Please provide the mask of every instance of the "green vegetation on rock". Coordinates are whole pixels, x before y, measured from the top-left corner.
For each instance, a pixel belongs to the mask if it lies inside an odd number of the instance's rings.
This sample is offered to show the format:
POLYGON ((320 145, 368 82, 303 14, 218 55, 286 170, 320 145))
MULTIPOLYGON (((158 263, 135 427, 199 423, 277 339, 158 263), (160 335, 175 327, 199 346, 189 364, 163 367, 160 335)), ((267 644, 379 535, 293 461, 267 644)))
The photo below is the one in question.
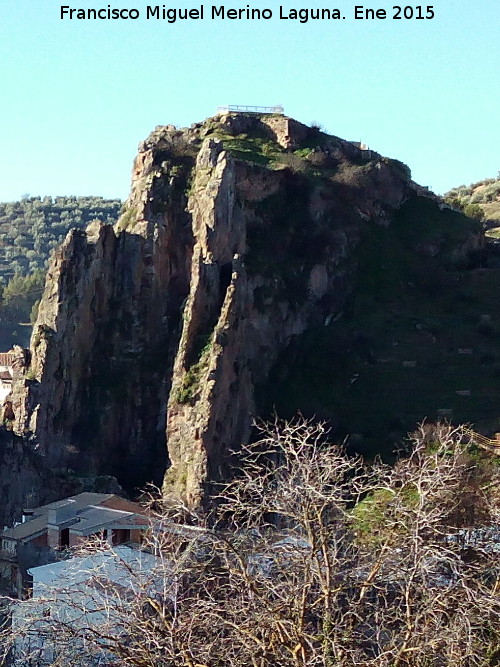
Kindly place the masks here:
POLYGON ((117 225, 117 230, 121 231, 125 230, 134 225, 136 219, 137 213, 137 209, 133 207, 129 208, 126 208, 120 216, 117 225))
MULTIPOLYGON (((274 170, 287 168, 294 172, 303 174, 309 178, 323 178, 334 173, 334 169, 329 168, 333 164, 318 147, 327 144, 330 148, 340 142, 338 138, 325 134, 315 127, 308 128, 308 133, 300 143, 300 147, 293 150, 283 148, 272 135, 272 131, 266 125, 255 122, 248 132, 236 134, 229 134, 215 122, 209 133, 223 141, 224 148, 237 158, 245 162, 267 167, 274 170)), ((254 116, 252 120, 257 120, 254 116)))
POLYGON ((184 375, 181 384, 178 389, 176 395, 176 401, 181 404, 185 404, 194 399, 200 388, 200 382, 204 371, 206 370, 212 343, 212 335, 209 339, 198 353, 198 359, 191 364, 184 375))
POLYGON ((265 386, 261 387, 259 404, 267 415, 274 410, 286 418, 300 410, 303 414, 329 419, 339 437, 349 436, 349 442, 356 449, 371 455, 382 452, 388 455, 416 424, 426 418, 434 422, 442 414, 458 423, 471 422, 488 431, 500 430, 500 409, 497 398, 500 379, 500 321, 497 316, 500 293, 500 269, 488 267, 488 259, 479 252, 462 254, 456 250, 467 246, 468 239, 480 232, 480 223, 451 210, 440 211, 436 202, 422 197, 413 197, 402 206, 388 226, 366 223, 356 254, 359 266, 353 293, 337 318, 294 339, 280 357, 265 386))

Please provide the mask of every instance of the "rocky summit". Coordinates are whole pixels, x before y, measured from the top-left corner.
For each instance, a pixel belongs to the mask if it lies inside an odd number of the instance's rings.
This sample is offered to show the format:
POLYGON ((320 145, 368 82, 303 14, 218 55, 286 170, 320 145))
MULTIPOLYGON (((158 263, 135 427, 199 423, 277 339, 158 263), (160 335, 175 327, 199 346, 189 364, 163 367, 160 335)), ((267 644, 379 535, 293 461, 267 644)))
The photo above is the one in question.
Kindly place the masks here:
MULTIPOLYGON (((186 129, 158 126, 140 147, 133 169, 131 194, 116 225, 93 222, 84 230, 72 230, 52 258, 29 350, 18 349, 10 407, 12 429, 47 467, 80 475, 113 475, 129 490, 154 479, 165 491, 194 506, 202 502, 214 482, 227 478, 239 445, 251 437, 252 420, 280 402, 277 395, 289 351, 309 333, 320 330, 331 337, 353 314, 352 304, 367 266, 377 265, 378 246, 367 260, 366 239, 376 236, 385 252, 402 228, 411 230, 399 279, 407 286, 406 268, 415 257, 421 264, 451 272, 472 268, 483 251, 484 238, 479 224, 446 207, 437 197, 412 181, 408 167, 357 144, 330 135, 281 115, 226 113, 186 129), (281 380, 273 376, 279 360, 281 380)), ((375 298, 367 308, 375 312, 387 306, 375 298)), ((335 397, 332 407, 318 411, 335 421, 335 397)), ((313 353, 328 364, 328 354, 317 348, 313 353)), ((366 393, 376 395, 380 388, 366 386, 366 393)))

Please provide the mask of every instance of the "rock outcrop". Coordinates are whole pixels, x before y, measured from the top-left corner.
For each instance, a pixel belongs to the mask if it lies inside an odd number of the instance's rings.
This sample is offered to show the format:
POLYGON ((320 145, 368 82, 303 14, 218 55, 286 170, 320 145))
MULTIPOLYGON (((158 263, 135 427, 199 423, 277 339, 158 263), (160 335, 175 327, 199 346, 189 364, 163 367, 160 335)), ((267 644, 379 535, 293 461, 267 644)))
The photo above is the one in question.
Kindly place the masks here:
MULTIPOLYGON (((353 288, 357 264, 356 247, 366 225, 390 225, 393 211, 415 192, 406 167, 372 152, 368 157, 354 145, 284 117, 229 114, 180 131, 172 126, 158 127, 141 146, 134 165, 131 195, 115 228, 94 222, 85 232, 73 230, 53 257, 29 351, 16 371, 12 399, 15 432, 35 444, 50 467, 94 474, 113 474, 129 489, 153 480, 159 483, 168 466, 162 488, 194 505, 202 501, 212 482, 227 477, 233 449, 248 438, 255 409, 255 385, 264 382, 274 361, 290 340, 311 326, 331 321, 341 311, 353 288)), ((461 253, 482 243, 480 233, 460 240, 461 253)))

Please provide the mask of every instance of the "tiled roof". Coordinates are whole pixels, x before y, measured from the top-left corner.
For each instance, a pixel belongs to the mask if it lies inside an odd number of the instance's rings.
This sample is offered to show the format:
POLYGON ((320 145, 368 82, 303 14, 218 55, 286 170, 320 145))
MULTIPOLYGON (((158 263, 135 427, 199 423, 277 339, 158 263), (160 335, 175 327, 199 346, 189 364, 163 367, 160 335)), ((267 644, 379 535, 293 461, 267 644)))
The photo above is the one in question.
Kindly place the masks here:
POLYGON ((12 366, 14 361, 15 355, 7 352, 8 353, 0 353, 0 365, 7 366, 12 366))

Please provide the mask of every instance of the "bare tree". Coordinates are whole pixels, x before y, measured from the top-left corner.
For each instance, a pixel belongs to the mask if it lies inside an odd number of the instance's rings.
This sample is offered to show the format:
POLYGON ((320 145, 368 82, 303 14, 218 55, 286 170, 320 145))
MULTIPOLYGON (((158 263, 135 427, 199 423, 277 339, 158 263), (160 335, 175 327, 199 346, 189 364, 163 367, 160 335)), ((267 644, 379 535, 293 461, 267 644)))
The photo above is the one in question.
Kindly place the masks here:
POLYGON ((245 447, 238 476, 221 489, 208 514, 162 503, 145 546, 149 557, 144 568, 115 550, 94 545, 72 562, 80 573, 37 592, 32 599, 19 603, 9 641, 15 648, 11 658, 19 664, 43 664, 42 656, 53 665, 124 665, 166 667, 475 667, 500 664, 500 590, 498 506, 490 491, 496 484, 484 476, 484 468, 468 454, 464 431, 445 425, 415 433, 412 454, 391 467, 378 462, 368 466, 358 457, 350 458, 343 448, 326 444, 324 426, 300 420, 268 426, 260 442, 245 447), (85 567, 82 558, 95 558, 95 566, 85 567), (463 507, 475 503, 474 517, 463 507))

